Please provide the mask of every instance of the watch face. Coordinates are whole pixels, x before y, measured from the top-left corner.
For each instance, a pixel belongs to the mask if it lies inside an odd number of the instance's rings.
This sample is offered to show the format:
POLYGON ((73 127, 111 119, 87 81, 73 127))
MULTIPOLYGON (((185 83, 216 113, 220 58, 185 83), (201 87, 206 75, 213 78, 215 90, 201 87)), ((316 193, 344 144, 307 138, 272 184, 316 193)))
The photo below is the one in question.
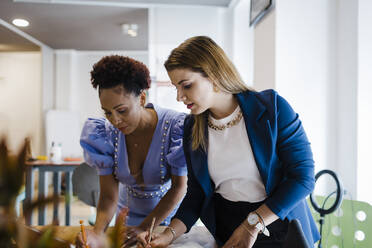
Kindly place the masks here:
POLYGON ((252 213, 250 214, 249 214, 247 219, 249 224, 252 225, 257 224, 255 223, 259 222, 257 214, 252 213))

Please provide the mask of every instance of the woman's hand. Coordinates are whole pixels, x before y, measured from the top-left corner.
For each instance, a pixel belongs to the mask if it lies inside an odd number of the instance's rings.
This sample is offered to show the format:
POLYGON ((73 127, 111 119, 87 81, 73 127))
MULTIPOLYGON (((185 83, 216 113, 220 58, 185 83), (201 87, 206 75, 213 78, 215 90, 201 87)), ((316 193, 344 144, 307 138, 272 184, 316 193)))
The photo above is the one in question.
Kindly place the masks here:
POLYGON ((137 246, 137 248, 164 248, 168 246, 172 241, 173 239, 173 235, 166 229, 163 233, 159 234, 154 234, 153 232, 152 238, 150 243, 148 243, 149 235, 148 237, 149 233, 148 231, 142 233, 137 236, 138 241, 137 246))
POLYGON ((132 246, 133 245, 137 242, 137 236, 142 233, 146 231, 137 226, 127 226, 126 233, 123 235, 127 235, 124 237, 124 241, 123 248, 132 246))
MULTIPOLYGON (((107 247, 107 243, 105 237, 102 235, 97 234, 97 233, 92 230, 88 229, 85 230, 86 234, 86 245, 89 245, 90 248, 102 248, 107 247)), ((79 248, 85 248, 83 240, 83 239, 81 231, 76 238, 76 247, 79 248)))
POLYGON ((250 226, 245 220, 241 225, 237 227, 229 239, 222 248, 251 248, 254 244, 257 238, 257 236, 259 232, 254 226, 250 226))

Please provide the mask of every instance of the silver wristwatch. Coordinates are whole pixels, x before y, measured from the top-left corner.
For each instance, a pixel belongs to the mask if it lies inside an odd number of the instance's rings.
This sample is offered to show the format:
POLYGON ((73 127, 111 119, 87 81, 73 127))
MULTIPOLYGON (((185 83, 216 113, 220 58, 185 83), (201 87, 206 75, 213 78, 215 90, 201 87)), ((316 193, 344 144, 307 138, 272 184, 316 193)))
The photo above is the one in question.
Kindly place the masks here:
POLYGON ((249 213, 249 214, 247 218, 247 221, 250 226, 253 226, 266 236, 270 236, 270 234, 267 228, 260 222, 260 218, 257 213, 253 212, 249 213))

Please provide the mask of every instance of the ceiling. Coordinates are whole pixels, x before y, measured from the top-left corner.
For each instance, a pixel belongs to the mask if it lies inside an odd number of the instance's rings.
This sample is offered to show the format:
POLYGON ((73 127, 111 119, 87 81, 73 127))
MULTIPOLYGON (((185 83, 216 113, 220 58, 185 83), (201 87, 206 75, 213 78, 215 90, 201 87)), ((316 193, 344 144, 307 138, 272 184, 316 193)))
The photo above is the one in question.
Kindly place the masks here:
MULTIPOLYGON (((152 5, 198 5, 222 7, 227 7, 232 0, 129 0, 58 0, 0 0, 0 19, 10 24, 14 18, 24 18, 30 22, 30 26, 19 29, 45 44, 54 49, 99 50, 147 50, 148 30, 148 7, 152 5), (121 27, 122 23, 136 23, 138 26, 138 37, 133 37, 123 34, 121 27)), ((6 51, 7 49, 24 51, 35 50, 39 50, 40 48, 28 41, 5 28, 0 25, 0 51, 6 51)))
POLYGON ((7 52, 16 51, 39 51, 40 47, 31 42, 6 28, 0 25, 0 52, 3 51, 9 51, 7 52))

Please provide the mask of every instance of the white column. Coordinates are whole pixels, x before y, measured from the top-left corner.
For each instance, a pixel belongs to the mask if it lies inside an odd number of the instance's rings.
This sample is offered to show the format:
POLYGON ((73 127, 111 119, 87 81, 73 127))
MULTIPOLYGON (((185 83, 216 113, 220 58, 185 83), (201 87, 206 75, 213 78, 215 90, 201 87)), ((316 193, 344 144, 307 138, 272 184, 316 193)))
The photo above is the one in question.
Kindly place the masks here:
POLYGON ((275 76, 276 72, 275 58, 276 54, 276 20, 275 9, 272 9, 257 25, 254 30, 254 74, 253 87, 257 90, 272 89, 276 88, 275 76))
POLYGON ((359 25, 358 44, 358 100, 357 104, 358 108, 357 114, 358 124, 357 128, 358 132, 358 154, 357 195, 358 199, 369 202, 369 204, 372 204, 372 195, 370 191, 372 169, 371 162, 371 147, 372 133, 371 129, 372 125, 372 72, 371 68, 372 62, 372 31, 371 27, 372 19, 371 12, 372 14, 372 1, 368 0, 359 0, 359 17, 358 21, 359 25))
POLYGON ((253 63, 254 55, 254 29, 249 27, 249 22, 250 0, 241 0, 234 5, 229 8, 233 8, 232 18, 232 22, 226 28, 226 35, 231 35, 232 43, 231 53, 234 64, 237 68, 242 78, 247 85, 251 86, 253 85, 254 69, 253 63))
POLYGON ((76 50, 56 50, 56 68, 55 72, 56 78, 56 109, 67 110, 71 110, 72 108, 74 92, 73 93, 74 85, 73 87, 75 77, 76 59, 76 50))
POLYGON ((337 75, 336 79, 337 83, 334 88, 330 89, 335 92, 337 96, 336 101, 336 118, 337 122, 335 126, 337 130, 336 145, 337 152, 336 161, 336 169, 343 182, 345 188, 349 194, 347 195, 355 199, 357 196, 357 151, 357 114, 358 62, 358 1, 338 0, 337 22, 337 55, 333 62, 337 65, 337 75))

